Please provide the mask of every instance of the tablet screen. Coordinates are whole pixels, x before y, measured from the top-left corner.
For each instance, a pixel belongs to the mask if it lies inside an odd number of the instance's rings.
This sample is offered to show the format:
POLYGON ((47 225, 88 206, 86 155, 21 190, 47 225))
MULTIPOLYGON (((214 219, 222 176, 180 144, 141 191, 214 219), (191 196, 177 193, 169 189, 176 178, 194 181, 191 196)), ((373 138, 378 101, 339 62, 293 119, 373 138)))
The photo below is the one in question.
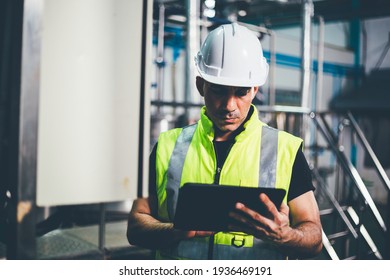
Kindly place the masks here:
POLYGON ((237 202, 241 202, 250 208, 261 214, 266 212, 264 206, 259 200, 260 193, 265 193, 274 203, 278 207, 279 207, 285 195, 286 191, 282 189, 235 186, 207 184, 186 183, 183 187, 180 188, 179 193, 174 220, 174 227, 178 229, 187 230, 218 231, 227 231, 229 220, 228 213, 234 209, 237 202))

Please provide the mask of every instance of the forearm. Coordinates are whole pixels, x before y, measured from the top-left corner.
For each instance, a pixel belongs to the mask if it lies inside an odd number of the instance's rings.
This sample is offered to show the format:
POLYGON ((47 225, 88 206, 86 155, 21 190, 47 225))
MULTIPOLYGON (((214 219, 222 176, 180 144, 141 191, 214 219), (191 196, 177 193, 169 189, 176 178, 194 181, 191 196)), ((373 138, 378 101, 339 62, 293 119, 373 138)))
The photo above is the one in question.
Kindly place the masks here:
POLYGON ((290 258, 311 258, 321 252, 322 248, 322 228, 317 204, 313 192, 306 192, 306 193, 289 202, 291 213, 290 214, 291 219, 290 223, 293 230, 291 234, 287 235, 289 239, 284 246, 289 254, 290 258))
POLYGON ((291 258, 310 258, 316 255, 321 252, 322 248, 322 237, 321 226, 316 223, 312 222, 303 222, 291 228, 286 236, 281 240, 276 241, 276 243, 280 248, 283 252, 291 258))
POLYGON ((183 239, 191 237, 189 232, 181 231, 174 229, 173 224, 168 222, 163 222, 154 217, 157 210, 153 210, 154 200, 153 198, 141 198, 134 201, 133 206, 130 212, 128 220, 127 237, 130 244, 136 245, 152 249, 157 249, 169 246, 183 239))
POLYGON ((158 249, 169 246, 185 238, 185 233, 174 229, 172 223, 164 223, 158 220, 147 214, 137 213, 133 214, 130 214, 128 225, 127 233, 127 237, 130 244, 141 246, 147 248, 154 249, 158 249))

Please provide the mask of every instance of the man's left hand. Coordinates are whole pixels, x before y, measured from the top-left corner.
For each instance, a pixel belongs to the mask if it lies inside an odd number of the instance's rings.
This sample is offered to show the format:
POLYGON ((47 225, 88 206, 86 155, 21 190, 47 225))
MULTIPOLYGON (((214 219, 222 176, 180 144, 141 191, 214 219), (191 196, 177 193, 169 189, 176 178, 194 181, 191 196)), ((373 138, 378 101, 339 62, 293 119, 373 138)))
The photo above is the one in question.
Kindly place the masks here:
POLYGON ((229 215, 234 221, 228 226, 231 231, 235 231, 244 232, 266 241, 279 244, 289 241, 285 239, 290 235, 288 233, 293 229, 288 225, 290 224, 289 217, 289 207, 284 203, 282 203, 279 210, 275 205, 268 197, 266 194, 260 194, 259 198, 259 202, 264 204, 267 214, 263 215, 247 207, 241 203, 237 203, 236 206, 235 211, 230 212, 229 215))

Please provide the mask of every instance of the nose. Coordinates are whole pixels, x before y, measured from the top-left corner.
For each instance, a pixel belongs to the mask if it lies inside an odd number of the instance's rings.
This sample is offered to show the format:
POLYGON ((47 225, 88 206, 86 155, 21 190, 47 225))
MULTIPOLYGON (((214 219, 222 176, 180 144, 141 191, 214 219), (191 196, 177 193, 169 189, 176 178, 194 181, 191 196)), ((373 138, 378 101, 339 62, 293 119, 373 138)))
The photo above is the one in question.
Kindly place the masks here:
POLYGON ((235 93, 233 89, 231 89, 227 92, 229 93, 226 95, 224 104, 225 110, 229 111, 227 112, 232 112, 236 110, 237 109, 237 105, 235 93))

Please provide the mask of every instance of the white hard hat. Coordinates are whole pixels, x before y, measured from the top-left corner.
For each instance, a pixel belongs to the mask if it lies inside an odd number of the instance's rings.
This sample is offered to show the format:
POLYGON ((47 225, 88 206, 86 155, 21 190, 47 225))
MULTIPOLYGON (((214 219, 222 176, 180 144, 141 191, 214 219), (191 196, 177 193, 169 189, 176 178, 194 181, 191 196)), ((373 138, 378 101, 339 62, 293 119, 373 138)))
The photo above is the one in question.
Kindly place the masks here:
POLYGON ((258 38, 254 33, 244 26, 234 23, 222 25, 210 32, 202 45, 200 50, 195 58, 197 68, 201 76, 208 82, 222 85, 247 87, 260 86, 266 82, 269 67, 266 60, 263 55, 262 47, 258 38))

